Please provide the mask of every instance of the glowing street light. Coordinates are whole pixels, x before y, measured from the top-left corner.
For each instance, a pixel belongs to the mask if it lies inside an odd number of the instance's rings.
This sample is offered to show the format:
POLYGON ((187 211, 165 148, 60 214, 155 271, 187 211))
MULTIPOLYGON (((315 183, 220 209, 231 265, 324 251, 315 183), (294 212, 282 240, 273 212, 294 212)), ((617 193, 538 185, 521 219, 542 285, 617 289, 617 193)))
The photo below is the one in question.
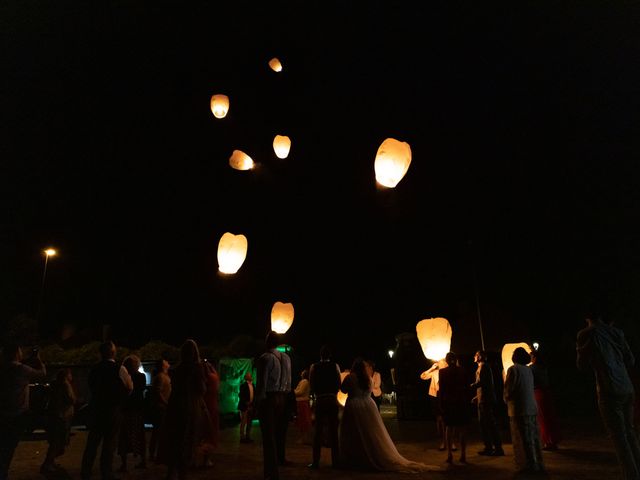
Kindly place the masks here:
POLYGON ((49 258, 57 255, 57 251, 53 248, 48 248, 43 251, 45 258, 41 288, 36 315, 36 323, 39 321, 40 317, 45 287, 47 270, 49 258))

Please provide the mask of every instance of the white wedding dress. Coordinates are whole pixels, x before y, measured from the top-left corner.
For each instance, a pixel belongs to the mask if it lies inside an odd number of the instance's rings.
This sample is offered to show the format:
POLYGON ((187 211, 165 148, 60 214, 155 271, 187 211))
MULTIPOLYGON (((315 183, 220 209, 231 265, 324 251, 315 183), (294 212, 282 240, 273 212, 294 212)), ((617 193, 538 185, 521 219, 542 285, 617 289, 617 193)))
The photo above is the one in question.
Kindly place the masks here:
POLYGON ((375 403, 371 396, 371 389, 363 390, 358 384, 355 374, 349 374, 344 380, 341 388, 343 392, 348 394, 340 426, 340 455, 341 463, 344 467, 359 469, 415 473, 429 471, 440 471, 440 467, 408 460, 401 455, 390 437, 375 403))

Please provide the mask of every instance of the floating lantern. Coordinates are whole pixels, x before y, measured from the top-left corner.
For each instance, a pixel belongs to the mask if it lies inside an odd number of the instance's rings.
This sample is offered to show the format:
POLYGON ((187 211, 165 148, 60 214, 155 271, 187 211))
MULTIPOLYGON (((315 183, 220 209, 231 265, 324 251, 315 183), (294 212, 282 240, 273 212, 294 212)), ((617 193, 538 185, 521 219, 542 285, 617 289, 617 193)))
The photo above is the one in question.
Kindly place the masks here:
POLYGON ((522 342, 520 343, 509 343, 504 345, 502 349, 502 355, 501 353, 503 368, 503 377, 506 376, 506 372, 509 367, 513 365, 512 357, 514 352, 518 347, 522 347, 528 352, 526 353, 531 353, 531 347, 526 343, 522 342))
POLYGON ((229 160, 229 165, 234 169, 243 171, 252 169, 254 167, 254 163, 251 157, 245 153, 239 150, 234 150, 229 160))
POLYGON ((382 142, 378 150, 374 165, 375 174, 377 182, 386 187, 393 188, 399 183, 406 173, 411 162, 411 150, 408 143, 399 141, 392 138, 388 138, 382 142))
POLYGON ((229 108, 229 99, 226 95, 220 94, 212 95, 210 104, 213 115, 217 118, 223 118, 227 115, 229 108))
POLYGON ((271 69, 275 72, 281 72, 283 67, 281 63, 278 58, 274 57, 269 61, 269 65, 271 69))
POLYGON ((442 360, 450 350, 452 331, 451 327, 447 319, 438 317, 439 318, 424 319, 417 323, 416 327, 416 331, 419 342, 426 358, 435 361, 442 360))
POLYGON ((220 272, 228 274, 235 274, 239 269, 246 258, 248 245, 247 238, 243 235, 237 235, 227 232, 221 238, 219 242, 217 255, 220 272))
POLYGON ((273 306, 271 312, 271 329, 277 333, 282 334, 286 333, 293 323, 294 317, 294 306, 290 303, 284 303, 277 301, 273 306))
MULTIPOLYGON (((343 407, 345 406, 348 395, 349 394, 343 393, 340 389, 337 394, 337 400, 339 404, 343 407)), ((341 385, 345 378, 349 375, 350 371, 347 370, 340 373, 340 384, 341 382, 341 385)))
POLYGON ((287 136, 276 135, 273 142, 273 146, 275 153, 277 157, 283 159, 287 157, 289 153, 291 145, 291 139, 287 136))

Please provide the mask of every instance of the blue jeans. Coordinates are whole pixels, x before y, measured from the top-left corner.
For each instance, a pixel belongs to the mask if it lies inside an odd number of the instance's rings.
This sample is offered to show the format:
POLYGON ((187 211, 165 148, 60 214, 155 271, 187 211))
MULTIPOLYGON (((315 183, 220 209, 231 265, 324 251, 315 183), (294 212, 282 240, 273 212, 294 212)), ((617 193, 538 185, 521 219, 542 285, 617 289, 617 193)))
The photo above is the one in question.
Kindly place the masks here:
POLYGON ((619 395, 614 395, 600 394, 598 400, 599 407, 602 419, 606 428, 611 436, 622 471, 624 480, 640 480, 640 449, 636 433, 633 427, 633 404, 634 398, 633 394, 619 395))

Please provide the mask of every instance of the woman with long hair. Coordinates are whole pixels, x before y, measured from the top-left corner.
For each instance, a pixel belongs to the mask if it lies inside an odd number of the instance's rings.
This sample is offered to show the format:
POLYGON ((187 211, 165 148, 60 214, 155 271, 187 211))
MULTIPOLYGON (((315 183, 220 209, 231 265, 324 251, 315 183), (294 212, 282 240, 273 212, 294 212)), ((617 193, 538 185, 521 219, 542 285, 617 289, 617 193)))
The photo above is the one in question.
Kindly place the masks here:
POLYGON ((310 392, 309 373, 308 369, 304 369, 301 373, 301 378, 294 391, 296 400, 296 425, 300 433, 300 437, 298 443, 310 444, 310 434, 312 427, 312 423, 310 403, 310 392))
POLYGON ((196 342, 189 338, 183 344, 180 351, 180 360, 175 369, 172 379, 172 389, 167 408, 165 419, 164 429, 161 435, 161 442, 159 460, 168 466, 167 480, 177 477, 181 480, 186 479, 188 468, 195 465, 197 454, 204 442, 211 437, 211 424, 208 411, 204 397, 206 390, 206 378, 204 369, 196 342))
POLYGON ((122 461, 120 471, 127 472, 127 454, 131 453, 139 458, 136 468, 146 468, 146 443, 144 423, 144 392, 146 385, 146 376, 139 369, 141 365, 141 361, 139 357, 135 355, 129 355, 124 359, 123 364, 132 379, 133 385, 133 390, 124 402, 122 410, 122 422, 119 436, 118 447, 118 452, 122 461))
POLYGON ((531 363, 529 366, 533 374, 534 386, 534 393, 538 409, 537 414, 537 420, 543 445, 543 450, 552 451, 557 450, 560 439, 559 424, 549 380, 547 365, 538 351, 532 349, 531 356, 531 363))
POLYGON ((438 466, 433 466, 408 460, 401 455, 390 437, 375 403, 371 396, 371 377, 367 374, 366 364, 362 358, 356 358, 349 373, 344 379, 340 388, 342 392, 348 394, 343 413, 340 434, 340 451, 341 465, 348 468, 384 471, 394 471, 412 473, 440 470, 438 466))

